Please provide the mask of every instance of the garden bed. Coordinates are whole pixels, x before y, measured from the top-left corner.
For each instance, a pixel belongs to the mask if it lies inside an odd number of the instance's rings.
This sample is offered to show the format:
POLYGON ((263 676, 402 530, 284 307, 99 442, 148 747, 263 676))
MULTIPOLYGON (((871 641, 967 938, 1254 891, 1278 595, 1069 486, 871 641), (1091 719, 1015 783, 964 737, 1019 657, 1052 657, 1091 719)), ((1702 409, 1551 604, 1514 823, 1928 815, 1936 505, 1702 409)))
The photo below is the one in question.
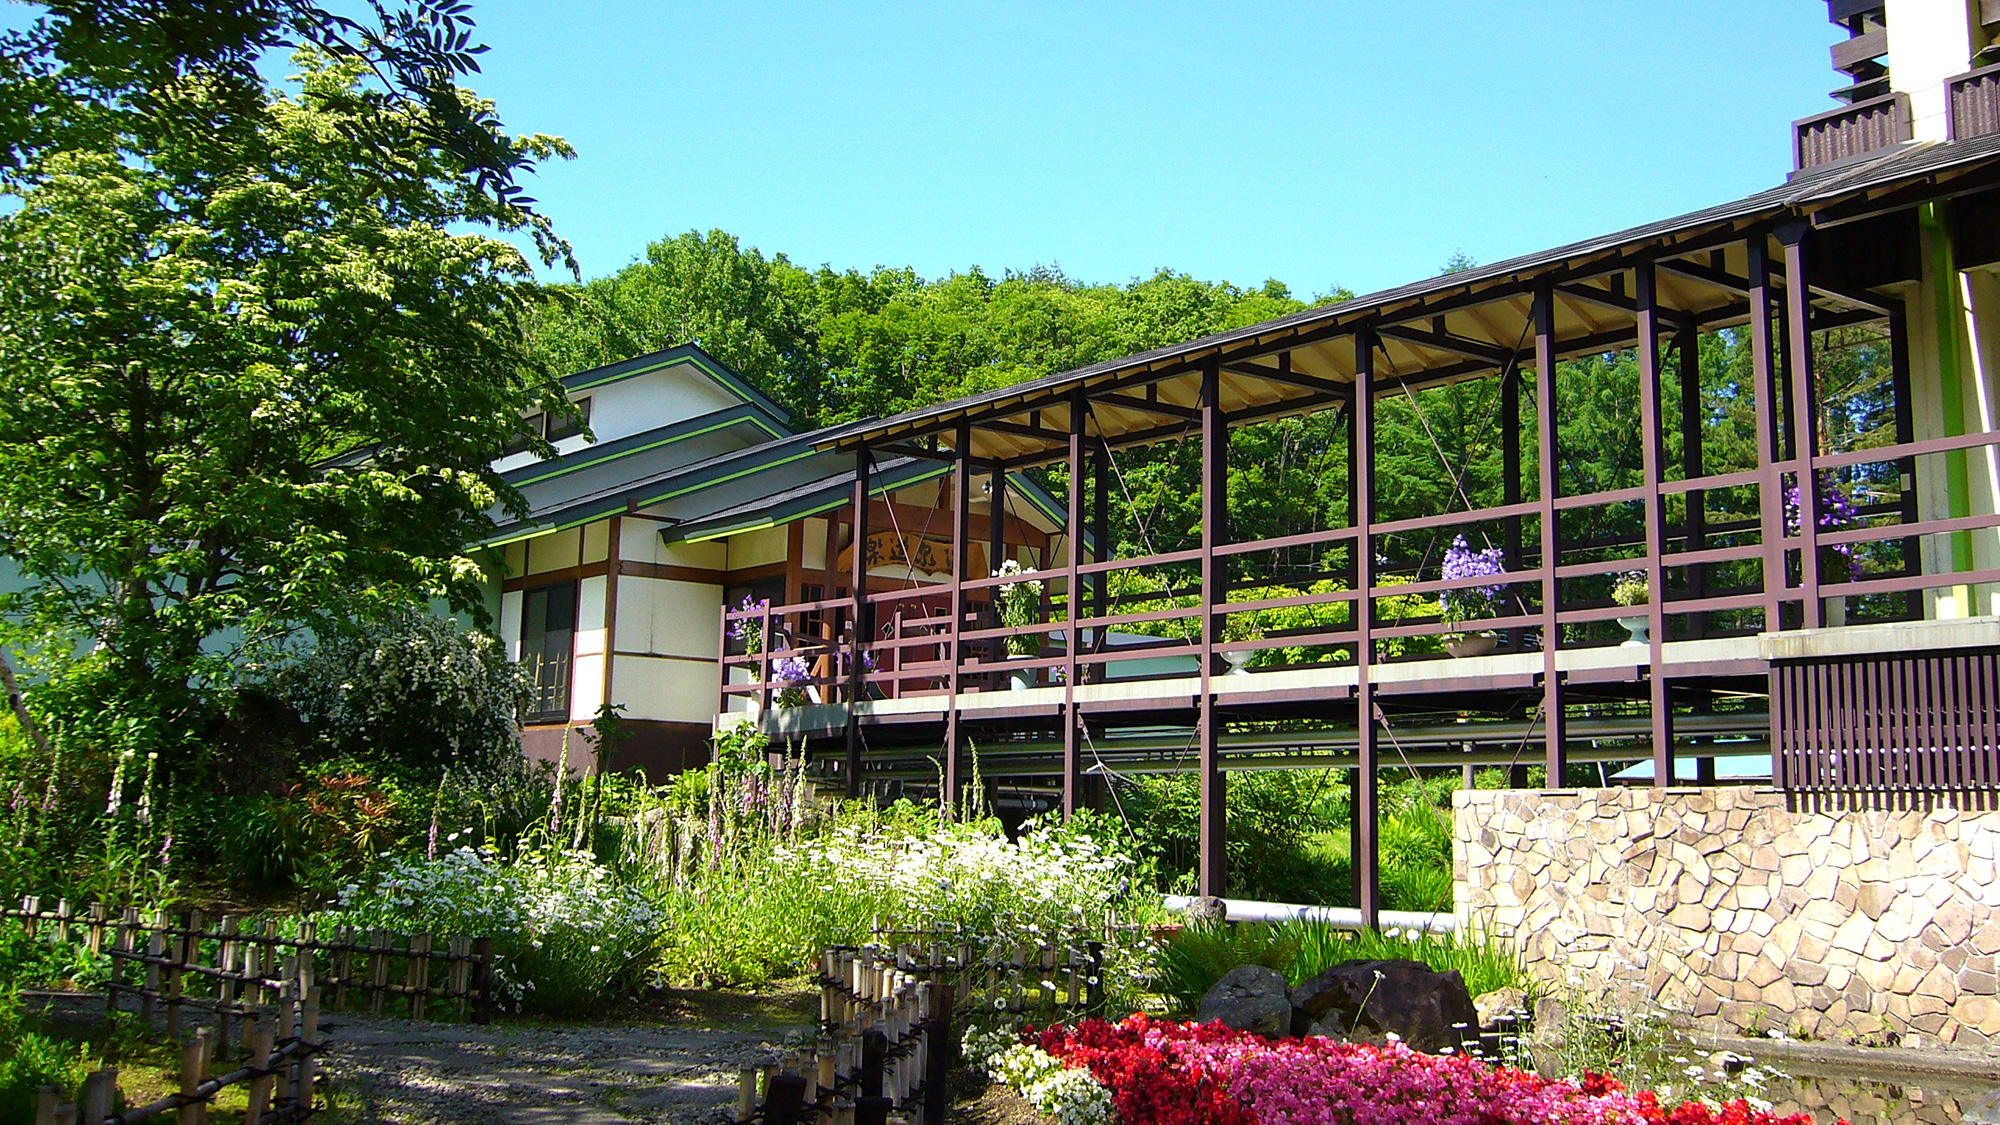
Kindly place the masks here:
POLYGON ((1342 1125, 1430 1125, 1441 1122, 1509 1125, 1814 1125, 1810 1114, 1779 1116, 1747 1099, 1726 1102, 1682 1101, 1651 1091, 1629 1091, 1609 1078, 1553 1079, 1464 1056, 1421 1054, 1395 1042, 1378 1047, 1314 1037, 1274 1040, 1212 1024, 1173 1023, 1135 1014, 1118 1023, 1096 1020, 1019 1033, 971 1033, 964 1043, 968 1059, 1063 1125, 1342 1125))

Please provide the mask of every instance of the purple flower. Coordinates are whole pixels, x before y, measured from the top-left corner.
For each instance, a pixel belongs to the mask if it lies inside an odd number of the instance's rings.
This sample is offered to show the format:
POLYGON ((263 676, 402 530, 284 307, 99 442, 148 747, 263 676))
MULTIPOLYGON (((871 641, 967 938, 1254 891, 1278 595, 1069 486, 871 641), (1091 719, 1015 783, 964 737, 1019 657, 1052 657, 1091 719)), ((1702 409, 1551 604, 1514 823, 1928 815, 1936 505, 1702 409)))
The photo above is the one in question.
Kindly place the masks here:
POLYGON ((790 656, 775 661, 772 666, 772 677, 775 684, 794 686, 801 685, 812 678, 811 666, 803 656, 790 656))
MULTIPOLYGON (((731 635, 733 639, 746 644, 761 643, 762 635, 762 621, 758 618, 743 618, 735 621, 731 626, 731 635)), ((736 608, 743 613, 756 613, 768 605, 768 599, 757 599, 752 595, 746 595, 736 608)))
MULTIPOLYGON (((1818 497, 1816 526, 1822 530, 1835 530, 1855 525, 1862 519, 1860 511, 1838 485, 1822 482, 1818 497)), ((1795 480, 1783 493, 1786 536, 1800 535, 1801 509, 1799 489, 1795 480)), ((1852 544, 1837 544, 1831 548, 1846 559, 1850 579, 1857 579, 1863 574, 1859 561, 1855 559, 1852 544)))
MULTIPOLYGON (((1505 557, 1502 549, 1491 547, 1475 552, 1470 548, 1463 535, 1456 537, 1444 556, 1441 576, 1446 581, 1501 575, 1505 573, 1505 557)), ((1440 594, 1441 607, 1447 620, 1463 620, 1489 609, 1505 588, 1503 583, 1445 591, 1440 594)))

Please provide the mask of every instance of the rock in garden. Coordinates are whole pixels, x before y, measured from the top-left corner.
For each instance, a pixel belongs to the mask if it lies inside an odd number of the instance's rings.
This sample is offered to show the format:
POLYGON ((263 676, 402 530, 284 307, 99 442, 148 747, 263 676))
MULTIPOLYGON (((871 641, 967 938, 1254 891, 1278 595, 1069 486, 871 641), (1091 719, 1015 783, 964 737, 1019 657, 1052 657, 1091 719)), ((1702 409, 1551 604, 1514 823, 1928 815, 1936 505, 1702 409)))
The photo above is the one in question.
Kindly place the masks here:
POLYGON ((1477 1041, 1479 1016, 1467 987, 1457 970, 1437 973, 1421 962, 1406 960, 1355 960, 1341 963, 1293 990, 1293 1033, 1325 1035, 1357 1042, 1383 1042, 1391 1032, 1415 1050, 1431 1053, 1477 1041))
POLYGON ((1190 900, 1185 912, 1186 918, 1189 924, 1198 924, 1219 925, 1227 920, 1227 909, 1225 900, 1216 896, 1200 896, 1190 900))
POLYGON ((1500 988, 1475 997, 1473 1003, 1478 1016, 1479 1026, 1483 1029, 1492 1029, 1500 1017, 1518 1012, 1521 1023, 1527 1023, 1526 995, 1523 990, 1516 988, 1500 988))
POLYGON ((1293 1010, 1284 976, 1265 966, 1251 964, 1238 967, 1222 977, 1203 997, 1196 1017, 1201 1024, 1217 1019, 1232 1029, 1279 1037, 1289 1034, 1293 1020, 1293 1010))

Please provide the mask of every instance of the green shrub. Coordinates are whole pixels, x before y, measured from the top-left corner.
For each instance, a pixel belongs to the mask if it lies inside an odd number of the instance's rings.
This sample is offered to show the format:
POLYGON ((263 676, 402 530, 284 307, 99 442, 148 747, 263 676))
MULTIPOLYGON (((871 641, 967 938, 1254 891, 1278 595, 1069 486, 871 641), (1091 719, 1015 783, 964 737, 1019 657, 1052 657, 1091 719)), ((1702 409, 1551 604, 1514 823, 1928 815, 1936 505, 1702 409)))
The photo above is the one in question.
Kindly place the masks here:
POLYGON ((1276 924, 1240 923, 1221 926, 1190 926, 1169 942, 1162 955, 1156 990, 1174 1002, 1183 1013, 1193 1013, 1203 995, 1228 972, 1245 964, 1261 964, 1283 973, 1289 983, 1297 985, 1347 960, 1418 960, 1438 972, 1458 970, 1474 996, 1507 986, 1527 990, 1532 985, 1516 953, 1481 933, 1447 934, 1347 930, 1317 921, 1290 921, 1276 924))
POLYGON ((86 990, 101 986, 109 977, 110 957, 102 953, 93 954, 82 943, 57 941, 51 927, 31 937, 14 922, 0 923, 0 988, 73 988, 86 990))
POLYGON ((96 1068, 96 1059, 88 1043, 65 1043, 22 1027, 21 1005, 14 985, 0 986, 0 1125, 33 1125, 38 1087, 51 1084, 73 1096, 85 1077, 96 1068))

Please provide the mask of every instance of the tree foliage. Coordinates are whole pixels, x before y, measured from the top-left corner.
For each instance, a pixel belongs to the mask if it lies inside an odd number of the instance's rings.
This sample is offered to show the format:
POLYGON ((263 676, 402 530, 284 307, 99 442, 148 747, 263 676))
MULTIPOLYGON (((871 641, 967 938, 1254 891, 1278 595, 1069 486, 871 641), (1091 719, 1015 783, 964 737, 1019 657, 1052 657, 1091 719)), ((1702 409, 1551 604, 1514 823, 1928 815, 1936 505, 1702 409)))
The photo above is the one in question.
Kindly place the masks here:
POLYGON ((332 634, 431 600, 478 615, 477 566, 467 554, 495 506, 519 502, 487 466, 529 409, 565 409, 559 386, 525 345, 524 322, 541 295, 528 260, 499 233, 534 231, 549 262, 567 253, 512 180, 539 160, 570 154, 559 137, 501 135, 490 105, 449 80, 470 58, 458 17, 442 7, 383 12, 374 31, 298 6, 57 3, 30 31, 8 38, 0 92, 0 189, 17 201, 0 226, 0 550, 26 576, 28 588, 0 603, 8 639, 97 705, 66 706, 71 723, 109 739, 171 742, 197 730, 210 687, 229 681, 240 649, 308 630, 332 634), (267 90, 251 65, 260 49, 314 30, 334 48, 300 48, 293 91, 267 90))

